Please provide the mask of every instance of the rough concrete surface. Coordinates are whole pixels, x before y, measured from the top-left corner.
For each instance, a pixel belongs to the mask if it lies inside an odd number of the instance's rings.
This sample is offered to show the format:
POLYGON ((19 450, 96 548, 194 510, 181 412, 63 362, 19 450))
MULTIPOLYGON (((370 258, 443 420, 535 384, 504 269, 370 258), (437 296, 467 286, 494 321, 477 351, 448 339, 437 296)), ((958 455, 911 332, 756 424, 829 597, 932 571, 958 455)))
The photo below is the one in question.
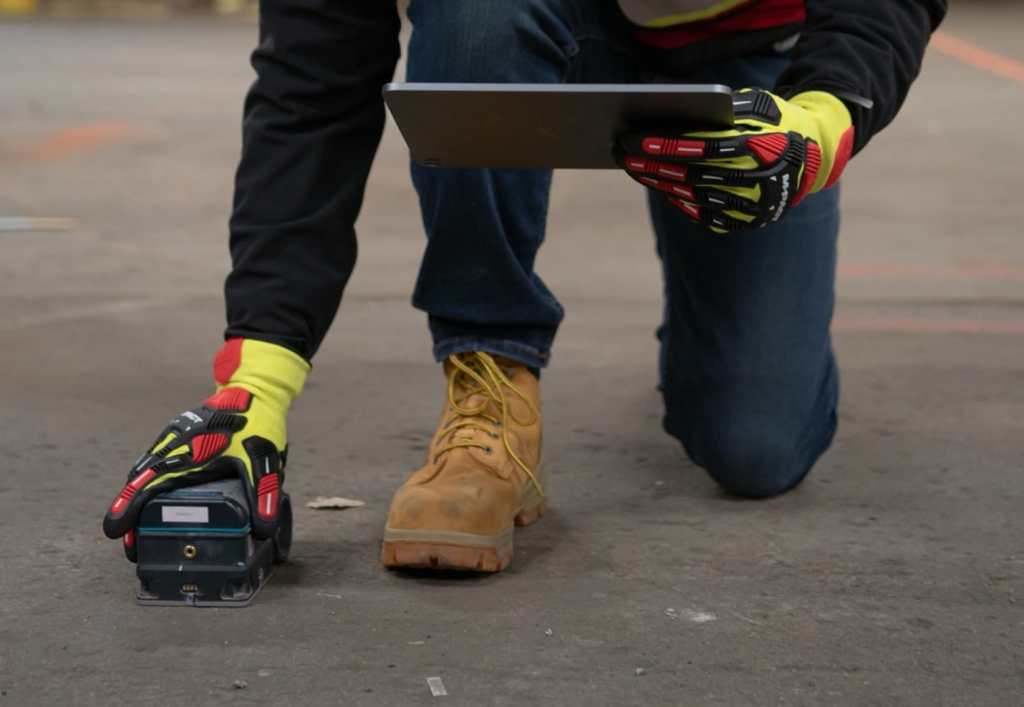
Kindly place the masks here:
MULTIPOLYGON (((1024 703, 1024 352, 1024 200, 1021 195, 1023 84, 935 50, 900 120, 854 163, 847 180, 836 337, 845 379, 838 443, 801 490, 770 502, 743 502, 724 497, 661 430, 653 333, 660 311, 658 273, 640 192, 614 173, 563 173, 557 176, 547 244, 538 267, 565 302, 569 314, 544 384, 551 513, 518 536, 517 560, 500 576, 470 578, 397 575, 376 564, 389 495, 421 458, 443 390, 422 317, 407 304, 423 243, 402 140, 391 125, 373 173, 360 226, 362 257, 338 319, 291 419, 290 491, 300 503, 320 494, 365 499, 367 507, 332 513, 299 509, 293 557, 249 610, 142 609, 133 604, 133 568, 100 532, 99 519, 131 462, 168 418, 209 393, 209 359, 220 340, 227 212, 254 26, 194 20, 163 24, 25 22, 0 25, 0 216, 71 217, 80 222, 73 231, 0 233, 0 704, 126 704, 1007 705, 1024 703), (441 677, 449 696, 432 698, 427 677, 441 677)), ((974 5, 956 10, 946 31, 1023 61, 1020 8, 974 5)))

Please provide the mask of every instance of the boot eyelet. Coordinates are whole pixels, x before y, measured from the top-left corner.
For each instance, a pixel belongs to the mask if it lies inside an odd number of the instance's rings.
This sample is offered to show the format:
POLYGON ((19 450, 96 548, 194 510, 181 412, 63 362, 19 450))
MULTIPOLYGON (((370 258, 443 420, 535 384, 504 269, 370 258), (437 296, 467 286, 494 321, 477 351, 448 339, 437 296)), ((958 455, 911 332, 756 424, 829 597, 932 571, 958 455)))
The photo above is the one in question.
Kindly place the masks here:
POLYGON ((493 448, 489 446, 488 446, 484 448, 485 453, 489 455, 492 454, 493 450, 493 448))

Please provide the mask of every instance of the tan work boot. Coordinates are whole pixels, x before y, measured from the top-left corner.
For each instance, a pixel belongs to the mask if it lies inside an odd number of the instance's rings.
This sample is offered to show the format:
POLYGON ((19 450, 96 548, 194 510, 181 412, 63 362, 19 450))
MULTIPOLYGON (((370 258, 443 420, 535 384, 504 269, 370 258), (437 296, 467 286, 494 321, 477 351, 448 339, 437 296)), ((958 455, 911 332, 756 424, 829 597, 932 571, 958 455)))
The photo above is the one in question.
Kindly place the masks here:
POLYGON ((525 366, 480 352, 452 355, 445 364, 449 390, 439 426, 430 444, 427 461, 396 491, 386 524, 381 560, 386 567, 411 567, 496 572, 506 567, 512 558, 514 525, 525 526, 542 516, 545 503, 539 467, 542 435, 538 380, 525 366))

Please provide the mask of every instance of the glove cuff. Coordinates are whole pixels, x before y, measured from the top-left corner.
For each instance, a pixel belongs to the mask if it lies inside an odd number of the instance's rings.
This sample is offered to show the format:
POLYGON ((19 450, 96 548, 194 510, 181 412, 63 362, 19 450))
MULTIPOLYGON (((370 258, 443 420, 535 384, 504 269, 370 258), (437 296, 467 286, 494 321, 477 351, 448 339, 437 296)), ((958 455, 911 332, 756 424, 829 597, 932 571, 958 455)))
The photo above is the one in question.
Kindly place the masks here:
POLYGON ((273 401, 286 411, 302 391, 307 376, 311 368, 310 364, 294 352, 282 346, 254 339, 232 338, 227 341, 214 357, 213 366, 214 378, 219 390, 225 387, 241 387, 256 395, 273 401))
POLYGON ((810 192, 814 193, 833 186, 839 179, 852 155, 855 138, 855 132, 851 113, 842 100, 831 94, 823 91, 809 91, 795 95, 791 102, 807 111, 818 125, 821 142, 822 160, 822 168, 810 192))

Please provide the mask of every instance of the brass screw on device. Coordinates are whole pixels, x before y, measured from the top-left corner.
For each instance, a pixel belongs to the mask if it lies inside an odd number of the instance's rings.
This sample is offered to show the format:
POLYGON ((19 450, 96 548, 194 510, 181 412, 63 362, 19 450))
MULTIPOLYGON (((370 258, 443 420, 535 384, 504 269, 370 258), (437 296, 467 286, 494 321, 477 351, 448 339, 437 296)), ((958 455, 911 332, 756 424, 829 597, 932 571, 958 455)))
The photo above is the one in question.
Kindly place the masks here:
POLYGON ((197 548, 193 545, 190 544, 183 547, 183 554, 185 559, 192 560, 197 556, 198 552, 197 548))

